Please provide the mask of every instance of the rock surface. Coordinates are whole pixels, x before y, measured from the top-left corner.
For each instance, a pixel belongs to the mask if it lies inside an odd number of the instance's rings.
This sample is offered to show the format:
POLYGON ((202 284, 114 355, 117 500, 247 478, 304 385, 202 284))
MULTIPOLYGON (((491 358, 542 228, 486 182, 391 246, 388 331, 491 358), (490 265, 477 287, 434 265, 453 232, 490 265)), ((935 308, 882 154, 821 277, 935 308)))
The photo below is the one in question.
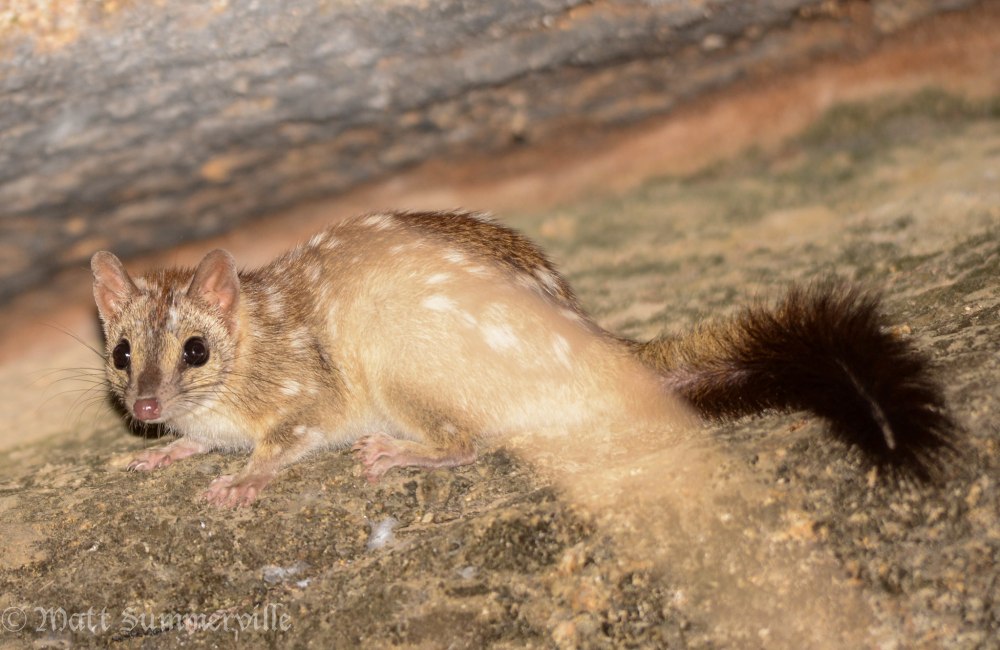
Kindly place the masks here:
MULTIPOLYGON (((882 289, 900 333, 931 353, 965 434, 968 457, 942 486, 888 491, 850 452, 824 438, 822 424, 796 414, 768 416, 710 428, 705 435, 704 456, 713 461, 704 481, 689 486, 701 512, 678 510, 679 520, 665 521, 657 503, 678 504, 676 494, 628 495, 639 509, 610 513, 587 506, 579 486, 599 482, 586 475, 576 484, 552 482, 535 461, 497 449, 466 469, 392 472, 377 486, 366 485, 349 453, 330 453, 295 465, 250 511, 218 512, 196 498, 214 476, 237 469, 244 459, 214 454, 141 477, 120 470, 130 455, 151 442, 131 436, 111 413, 94 406, 56 437, 16 449, 0 460, 0 611, 17 632, 0 630, 0 646, 218 647, 239 641, 254 647, 406 646, 499 647, 995 647, 1000 634, 1000 485, 1000 406, 995 385, 1000 363, 1000 105, 927 92, 913 99, 843 107, 772 153, 746 155, 691 177, 663 177, 627 194, 505 216, 547 247, 603 326, 635 337, 680 330, 786 283, 833 274, 882 289), (801 617, 761 618, 766 603, 784 604, 801 617), (384 544, 368 545, 390 518, 397 522, 384 544)), ((633 460, 637 468, 675 453, 667 444, 633 460)))

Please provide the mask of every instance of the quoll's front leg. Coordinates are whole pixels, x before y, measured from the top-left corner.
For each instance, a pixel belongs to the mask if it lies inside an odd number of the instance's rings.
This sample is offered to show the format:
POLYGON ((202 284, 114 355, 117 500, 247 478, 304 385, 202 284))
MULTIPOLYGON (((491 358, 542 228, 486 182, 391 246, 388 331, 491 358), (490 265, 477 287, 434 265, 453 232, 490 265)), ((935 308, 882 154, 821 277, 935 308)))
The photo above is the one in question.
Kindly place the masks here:
POLYGON ((202 496, 211 504, 220 507, 236 507, 247 506, 253 503, 264 489, 277 475, 281 469, 299 459, 312 449, 313 444, 306 427, 298 426, 279 430, 270 434, 256 446, 247 465, 238 474, 221 476, 213 480, 202 496))
POLYGON ((158 468, 167 466, 178 460, 204 453, 210 450, 208 446, 186 438, 181 438, 168 445, 145 450, 136 456, 125 468, 129 471, 151 471, 158 468))

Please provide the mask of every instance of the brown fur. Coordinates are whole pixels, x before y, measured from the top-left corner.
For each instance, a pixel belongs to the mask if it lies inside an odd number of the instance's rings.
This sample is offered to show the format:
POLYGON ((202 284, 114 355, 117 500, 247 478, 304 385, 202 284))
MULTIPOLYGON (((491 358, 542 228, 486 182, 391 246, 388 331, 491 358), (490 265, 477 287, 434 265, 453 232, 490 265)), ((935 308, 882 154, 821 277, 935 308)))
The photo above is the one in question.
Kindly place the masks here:
POLYGON ((429 235, 469 252, 485 263, 500 265, 508 270, 512 275, 531 279, 537 282, 539 277, 549 277, 554 281, 550 284, 538 283, 538 290, 555 301, 584 315, 584 311, 570 286, 543 252, 532 242, 516 231, 495 222, 486 214, 467 212, 408 212, 398 214, 397 219, 416 234, 429 235))

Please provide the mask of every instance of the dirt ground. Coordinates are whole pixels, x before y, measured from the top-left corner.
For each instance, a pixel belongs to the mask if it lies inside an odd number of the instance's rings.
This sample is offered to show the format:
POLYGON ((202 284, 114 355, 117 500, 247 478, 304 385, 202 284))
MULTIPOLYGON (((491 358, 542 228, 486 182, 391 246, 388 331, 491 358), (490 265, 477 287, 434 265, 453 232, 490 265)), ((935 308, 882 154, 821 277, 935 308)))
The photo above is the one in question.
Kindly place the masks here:
MULTIPOLYGON (((798 414, 772 415, 708 427, 689 445, 655 440, 614 467, 567 469, 553 456, 525 457, 508 448, 493 449, 471 467, 430 472, 396 470, 375 486, 366 484, 349 452, 332 452, 295 465, 248 511, 218 511, 197 498, 215 475, 236 471, 245 459, 213 454, 146 476, 121 471, 132 454, 154 442, 131 435, 103 401, 96 356, 44 322, 94 345, 98 342, 85 268, 7 309, 0 349, 0 449, 0 648, 40 647, 510 647, 761 647, 1000 648, 1000 412, 995 385, 1000 359, 1000 103, 993 93, 912 92, 920 75, 898 86, 900 97, 841 104, 809 127, 801 116, 757 139, 741 131, 739 143, 763 146, 711 165, 687 168, 675 150, 657 177, 622 153, 678 144, 669 125, 603 157, 582 176, 571 169, 555 174, 548 202, 544 181, 511 180, 500 194, 423 192, 416 207, 449 207, 457 195, 466 207, 502 207, 499 217, 542 242, 603 326, 637 338, 678 331, 797 281, 836 275, 882 291, 898 330, 930 353, 962 430, 965 455, 941 486, 888 489, 854 454, 825 437, 823 424, 798 414)), ((297 239, 330 213, 321 206, 226 239, 248 264, 265 260, 278 239, 297 239)), ((383 207, 394 198, 392 180, 339 206, 350 211, 383 207)), ((203 243, 138 263, 191 262, 209 246, 203 243)), ((736 103, 757 108, 756 123, 766 122, 768 104, 736 103)), ((431 166, 406 182, 419 185, 436 172, 431 166)))

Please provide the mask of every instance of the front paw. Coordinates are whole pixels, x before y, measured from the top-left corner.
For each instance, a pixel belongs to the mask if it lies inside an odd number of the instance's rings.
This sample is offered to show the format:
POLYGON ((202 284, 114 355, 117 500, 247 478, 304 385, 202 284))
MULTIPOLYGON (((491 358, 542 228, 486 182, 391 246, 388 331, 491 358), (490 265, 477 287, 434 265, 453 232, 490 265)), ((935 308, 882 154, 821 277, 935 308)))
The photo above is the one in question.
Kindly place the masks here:
POLYGON ((151 471, 158 468, 167 466, 178 460, 209 451, 210 447, 202 443, 185 438, 181 438, 163 447, 157 447, 145 450, 134 458, 125 468, 129 471, 151 471))
POLYGON ((213 480, 209 487, 203 494, 203 498, 216 507, 239 507, 248 506, 256 500, 262 490, 271 480, 272 476, 261 474, 238 477, 231 475, 223 475, 213 480))
POLYGON ((170 465, 174 460, 171 455, 169 450, 165 448, 154 448, 145 451, 139 454, 130 461, 126 468, 127 471, 151 471, 158 468, 170 465))

